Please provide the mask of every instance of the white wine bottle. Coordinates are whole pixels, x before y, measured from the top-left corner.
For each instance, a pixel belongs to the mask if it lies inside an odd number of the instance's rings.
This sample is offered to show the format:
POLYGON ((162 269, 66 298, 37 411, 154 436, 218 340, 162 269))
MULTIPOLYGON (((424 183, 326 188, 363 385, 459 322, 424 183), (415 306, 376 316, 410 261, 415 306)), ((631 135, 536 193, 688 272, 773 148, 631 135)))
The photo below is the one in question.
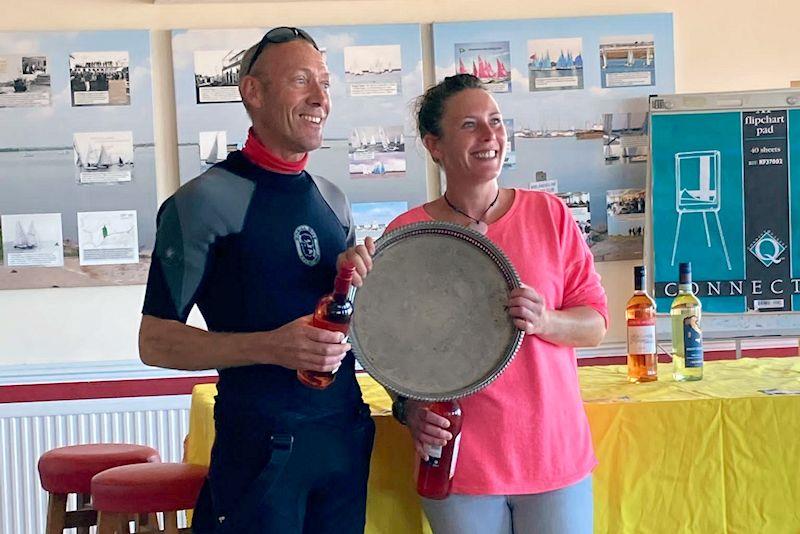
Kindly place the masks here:
POLYGON ((703 351, 702 332, 700 327, 701 311, 701 304, 699 300, 694 294, 692 284, 691 263, 679 263, 679 284, 678 293, 672 302, 670 312, 672 336, 673 358, 673 376, 676 381, 692 381, 701 380, 703 376, 703 351))

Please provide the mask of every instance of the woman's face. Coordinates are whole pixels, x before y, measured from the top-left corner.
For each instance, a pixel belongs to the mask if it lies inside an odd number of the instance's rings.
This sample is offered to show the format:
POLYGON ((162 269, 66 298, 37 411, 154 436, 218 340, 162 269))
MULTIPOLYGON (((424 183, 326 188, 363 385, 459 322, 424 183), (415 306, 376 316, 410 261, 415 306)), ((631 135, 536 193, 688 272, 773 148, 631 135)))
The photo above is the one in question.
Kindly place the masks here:
POLYGON ((483 89, 465 89, 446 100, 441 121, 441 136, 426 135, 424 142, 433 158, 441 164, 449 179, 461 176, 474 178, 480 181, 496 179, 502 169, 506 142, 506 133, 501 113, 493 97, 483 89))

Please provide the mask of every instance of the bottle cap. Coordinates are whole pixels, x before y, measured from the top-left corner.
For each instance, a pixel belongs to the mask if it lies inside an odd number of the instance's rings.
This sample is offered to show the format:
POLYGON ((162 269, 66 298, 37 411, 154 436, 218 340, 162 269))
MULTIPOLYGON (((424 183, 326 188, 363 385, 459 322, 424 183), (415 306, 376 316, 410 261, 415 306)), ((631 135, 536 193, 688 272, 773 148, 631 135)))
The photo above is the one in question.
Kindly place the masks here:
POLYGON ((690 284, 692 279, 691 262, 679 263, 679 284, 690 284))
POLYGON ((645 266, 634 266, 634 289, 638 291, 643 290, 644 280, 645 280, 646 270, 645 266))

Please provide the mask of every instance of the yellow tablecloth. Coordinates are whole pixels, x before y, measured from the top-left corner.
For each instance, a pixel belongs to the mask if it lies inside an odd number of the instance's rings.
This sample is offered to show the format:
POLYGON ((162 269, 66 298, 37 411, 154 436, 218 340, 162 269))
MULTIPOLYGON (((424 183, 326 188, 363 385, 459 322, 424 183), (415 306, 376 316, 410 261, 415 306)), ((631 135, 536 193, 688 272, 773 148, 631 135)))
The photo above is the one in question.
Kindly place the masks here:
MULTIPOLYGON (((595 509, 595 532, 612 534, 677 533, 800 534, 800 358, 761 358, 706 363, 704 381, 680 384, 671 380, 671 365, 659 366, 659 382, 635 385, 626 383, 624 366, 581 367, 579 375, 599 463, 594 475, 595 509), (784 390, 784 394, 770 395, 761 390, 784 390)), ((408 431, 390 417, 390 400, 381 387, 365 374, 359 377, 365 401, 370 404, 377 429, 369 485, 367 532, 371 534, 413 534, 430 531, 418 505, 413 482, 414 455, 408 431)), ((207 465, 214 436, 213 413, 215 385, 199 385, 193 391, 186 460, 207 465)))

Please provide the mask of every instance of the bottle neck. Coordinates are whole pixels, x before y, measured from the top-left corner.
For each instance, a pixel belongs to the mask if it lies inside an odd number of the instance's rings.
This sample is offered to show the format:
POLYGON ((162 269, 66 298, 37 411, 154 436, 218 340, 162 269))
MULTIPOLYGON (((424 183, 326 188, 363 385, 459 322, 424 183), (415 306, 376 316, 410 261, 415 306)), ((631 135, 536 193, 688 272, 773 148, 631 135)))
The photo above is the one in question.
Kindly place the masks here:
POLYGON ((334 285, 333 295, 337 300, 346 298, 349 291, 350 284, 351 282, 351 278, 345 279, 337 276, 334 285))
POLYGON ((349 266, 343 266, 337 273, 334 283, 333 296, 338 300, 344 300, 349 292, 354 272, 354 268, 349 266))
POLYGON ((684 294, 688 293, 692 293, 693 295, 693 290, 691 281, 687 282, 689 283, 680 283, 678 286, 678 292, 684 294))
POLYGON ((645 281, 644 277, 636 277, 634 283, 634 289, 635 293, 644 293, 645 291, 645 281))

